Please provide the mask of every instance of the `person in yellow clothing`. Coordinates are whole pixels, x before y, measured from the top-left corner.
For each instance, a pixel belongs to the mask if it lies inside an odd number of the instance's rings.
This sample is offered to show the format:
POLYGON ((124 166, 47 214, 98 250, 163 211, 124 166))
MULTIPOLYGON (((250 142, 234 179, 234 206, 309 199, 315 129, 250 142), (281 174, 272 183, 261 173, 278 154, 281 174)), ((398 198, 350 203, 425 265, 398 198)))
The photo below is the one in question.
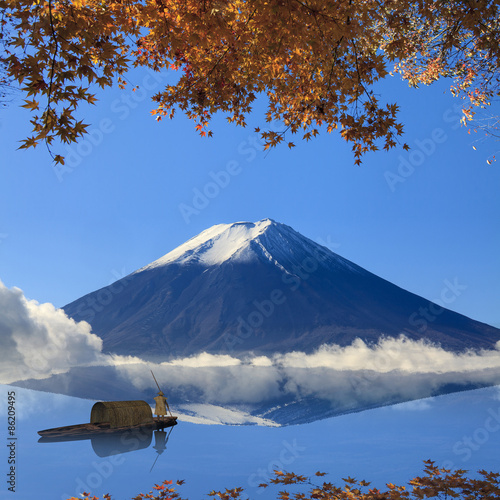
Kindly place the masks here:
POLYGON ((155 409, 155 414, 159 417, 161 418, 167 416, 167 412, 166 405, 168 408, 168 404, 166 399, 162 391, 158 392, 158 396, 154 398, 156 404, 155 409))

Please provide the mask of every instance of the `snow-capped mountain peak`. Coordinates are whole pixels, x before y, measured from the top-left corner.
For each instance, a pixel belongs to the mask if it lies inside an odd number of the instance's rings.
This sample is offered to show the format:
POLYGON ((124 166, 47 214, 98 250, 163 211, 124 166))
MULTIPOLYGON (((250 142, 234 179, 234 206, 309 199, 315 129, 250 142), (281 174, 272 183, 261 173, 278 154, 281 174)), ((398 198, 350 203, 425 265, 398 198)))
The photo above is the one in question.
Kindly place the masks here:
POLYGON ((360 337, 367 344, 375 343, 382 337, 396 337, 403 333, 412 340, 428 339, 452 350, 493 347, 500 337, 499 330, 442 308, 431 322, 426 315, 430 304, 428 300, 405 291, 336 254, 285 225, 268 219, 255 222, 239 222, 213 226, 155 261, 114 284, 80 298, 63 308, 72 319, 89 321, 94 332, 102 338, 105 352, 162 359, 201 353, 268 353, 299 351, 309 352, 324 344, 348 345, 360 337))
POLYGON ((195 261, 201 264, 216 265, 235 257, 239 260, 245 260, 251 258, 251 254, 248 250, 249 244, 271 226, 276 223, 269 218, 255 223, 247 222, 238 222, 230 224, 220 224, 212 226, 147 266, 141 270, 167 265, 174 262, 181 264, 195 261))
POLYGON ((321 261, 328 260, 333 264, 349 267, 352 271, 361 272, 360 268, 311 240, 298 233, 288 226, 267 218, 257 222, 240 222, 214 225, 150 264, 142 268, 138 272, 164 266, 172 263, 181 264, 194 263, 208 266, 219 265, 228 261, 242 263, 248 263, 258 259, 270 261, 284 272, 289 273, 294 266, 301 265, 308 256, 321 261))

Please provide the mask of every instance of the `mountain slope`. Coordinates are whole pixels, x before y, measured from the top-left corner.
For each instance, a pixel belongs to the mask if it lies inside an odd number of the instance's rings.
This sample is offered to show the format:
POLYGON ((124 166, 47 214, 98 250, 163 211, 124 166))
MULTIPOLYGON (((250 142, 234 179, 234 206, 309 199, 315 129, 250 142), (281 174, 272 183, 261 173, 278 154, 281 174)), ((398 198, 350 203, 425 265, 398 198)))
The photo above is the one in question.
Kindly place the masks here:
POLYGON ((301 235, 286 225, 267 219, 256 223, 219 224, 208 229, 159 259, 115 283, 85 296, 63 307, 67 314, 76 320, 85 320, 91 323, 93 331, 103 339, 105 351, 157 360, 203 352, 241 354, 249 351, 265 354, 298 350, 310 352, 323 343, 350 344, 357 336, 368 342, 376 342, 382 335, 397 336, 402 333, 411 339, 427 338, 455 351, 471 348, 491 348, 500 338, 500 330, 435 305, 378 277, 301 235))

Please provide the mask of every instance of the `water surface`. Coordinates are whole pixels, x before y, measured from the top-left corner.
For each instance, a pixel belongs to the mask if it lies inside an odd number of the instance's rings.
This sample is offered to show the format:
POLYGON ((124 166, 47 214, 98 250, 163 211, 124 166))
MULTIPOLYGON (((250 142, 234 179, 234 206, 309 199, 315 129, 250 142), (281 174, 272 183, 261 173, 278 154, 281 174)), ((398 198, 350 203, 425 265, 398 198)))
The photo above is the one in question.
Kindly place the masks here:
MULTIPOLYGON (((0 498, 20 500, 64 500, 88 490, 100 498, 109 492, 113 499, 129 499, 141 492, 146 493, 165 479, 184 479, 186 484, 178 488, 184 498, 196 499, 205 498, 211 490, 242 486, 249 497, 259 499, 277 498, 278 488, 258 489, 258 484, 270 478, 274 469, 282 469, 308 475, 320 470, 329 473, 326 480, 340 483, 342 477, 352 476, 370 481, 377 487, 383 487, 385 482, 404 483, 422 471, 424 459, 434 459, 440 466, 462 468, 474 471, 483 468, 500 471, 500 456, 497 451, 500 440, 500 387, 481 389, 341 416, 309 424, 277 428, 250 426, 201 425, 181 421, 172 431, 164 448, 164 434, 128 437, 129 451, 118 447, 116 442, 81 441, 50 443, 39 443, 38 430, 66 425, 88 422, 93 401, 0 385, 3 440, 9 442, 7 431, 7 393, 14 390, 16 396, 16 493, 9 492, 6 480, 0 490, 0 498)), ((3 478, 8 471, 7 456, 9 449, 4 445, 3 478)))

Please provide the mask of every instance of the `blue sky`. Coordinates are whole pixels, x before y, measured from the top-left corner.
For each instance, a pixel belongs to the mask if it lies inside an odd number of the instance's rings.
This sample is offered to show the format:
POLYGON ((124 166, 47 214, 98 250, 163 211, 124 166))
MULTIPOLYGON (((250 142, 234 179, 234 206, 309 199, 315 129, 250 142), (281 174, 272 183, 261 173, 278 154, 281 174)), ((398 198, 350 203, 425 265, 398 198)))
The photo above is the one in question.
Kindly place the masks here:
POLYGON ((137 92, 114 90, 101 94, 98 105, 81 110, 85 122, 90 123, 91 136, 71 147, 53 148, 67 157, 66 169, 56 171, 44 145, 33 151, 17 151, 18 141, 29 134, 28 114, 14 102, 0 114, 0 278, 8 287, 19 286, 30 299, 62 306, 149 263, 213 224, 269 218, 286 224, 372 272, 408 290, 436 301, 451 284, 455 292, 445 306, 475 319, 500 327, 500 234, 498 228, 500 212, 500 163, 486 164, 487 157, 500 147, 496 142, 476 143, 477 137, 459 125, 461 102, 445 92, 447 83, 412 90, 396 78, 385 81, 378 90, 385 101, 399 103, 405 128, 404 140, 413 148, 366 155, 361 166, 354 166, 350 146, 336 135, 325 134, 307 143, 294 136, 295 148, 282 147, 265 153, 253 128, 263 123, 264 103, 258 104, 245 129, 227 124, 223 116, 213 121, 213 139, 199 138, 192 123, 179 114, 173 121, 156 122, 148 113, 152 106, 148 96, 161 89, 167 78, 137 70, 128 79, 140 87, 137 92))

